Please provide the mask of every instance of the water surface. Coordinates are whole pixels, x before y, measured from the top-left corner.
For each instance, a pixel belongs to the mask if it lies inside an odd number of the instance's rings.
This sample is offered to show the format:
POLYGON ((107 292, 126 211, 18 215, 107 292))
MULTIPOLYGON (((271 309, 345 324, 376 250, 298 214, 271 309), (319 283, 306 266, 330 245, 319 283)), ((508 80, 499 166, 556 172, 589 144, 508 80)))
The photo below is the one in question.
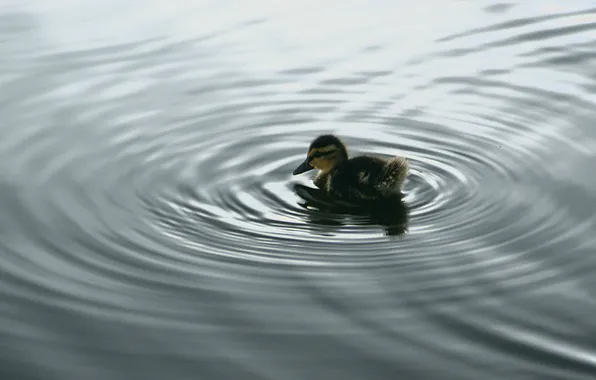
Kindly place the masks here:
POLYGON ((591 1, 496 2, 492 1, 361 2, 185 1, 5 1, 0 2, 0 238, 0 373, 3 379, 393 379, 397 377, 433 379, 592 379, 596 377, 596 275, 596 176, 596 9, 591 1), (340 134, 352 154, 405 155, 412 165, 402 203, 392 204, 380 214, 352 213, 317 200, 309 175, 293 177, 290 172, 301 162, 312 139, 323 132, 340 134))

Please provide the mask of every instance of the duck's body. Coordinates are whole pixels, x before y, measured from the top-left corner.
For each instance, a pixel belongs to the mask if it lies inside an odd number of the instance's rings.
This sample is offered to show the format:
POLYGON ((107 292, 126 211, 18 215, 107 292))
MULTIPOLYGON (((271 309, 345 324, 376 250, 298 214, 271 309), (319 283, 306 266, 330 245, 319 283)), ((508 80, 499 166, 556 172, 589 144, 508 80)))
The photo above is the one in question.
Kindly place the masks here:
POLYGON ((309 149, 307 158, 292 174, 299 174, 312 169, 319 169, 320 171, 314 180, 315 185, 329 194, 345 200, 373 200, 391 197, 400 194, 408 171, 408 160, 402 157, 395 157, 388 159, 366 156, 361 156, 349 159, 344 143, 333 135, 323 135, 314 140, 309 149))

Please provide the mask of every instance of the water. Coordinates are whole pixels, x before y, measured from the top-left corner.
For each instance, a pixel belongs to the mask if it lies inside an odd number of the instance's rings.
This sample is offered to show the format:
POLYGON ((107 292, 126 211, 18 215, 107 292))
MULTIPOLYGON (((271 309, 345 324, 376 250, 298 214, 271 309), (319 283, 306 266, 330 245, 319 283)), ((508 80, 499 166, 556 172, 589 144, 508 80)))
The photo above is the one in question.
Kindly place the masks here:
POLYGON ((0 1, 0 237, 0 372, 2 379, 396 379, 596 379, 596 275, 596 177, 596 10, 592 1, 491 2, 487 1, 365 2, 186 1, 0 1), (389 205, 384 215, 355 214, 317 201, 307 175, 291 177, 313 137, 331 131, 343 138, 352 154, 405 155, 412 162, 403 204, 389 205))

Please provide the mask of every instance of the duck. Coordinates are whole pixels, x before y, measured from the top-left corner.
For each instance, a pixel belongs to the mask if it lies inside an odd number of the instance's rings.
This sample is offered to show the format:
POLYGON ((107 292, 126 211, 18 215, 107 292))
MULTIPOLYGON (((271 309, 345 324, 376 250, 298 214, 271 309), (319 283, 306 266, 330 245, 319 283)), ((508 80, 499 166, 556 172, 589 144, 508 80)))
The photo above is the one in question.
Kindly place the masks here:
POLYGON ((407 158, 396 156, 388 159, 370 156, 361 156, 349 158, 345 144, 336 136, 332 134, 319 135, 312 141, 309 147, 306 159, 293 171, 292 175, 298 175, 314 169, 319 170, 313 181, 316 186, 327 194, 341 200, 352 201, 374 201, 401 196, 404 183, 408 173, 409 165, 407 158))

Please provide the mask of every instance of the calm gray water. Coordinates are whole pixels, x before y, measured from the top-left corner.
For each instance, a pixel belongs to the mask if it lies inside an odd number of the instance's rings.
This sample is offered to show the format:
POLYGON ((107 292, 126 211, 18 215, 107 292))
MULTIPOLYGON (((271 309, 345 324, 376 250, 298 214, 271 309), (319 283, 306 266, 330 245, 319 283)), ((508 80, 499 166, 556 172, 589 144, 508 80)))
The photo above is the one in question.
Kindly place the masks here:
POLYGON ((0 4, 0 372, 1 380, 324 379, 596 379, 596 5, 592 0, 490 1, 288 1, 2 0, 0 4), (382 215, 356 213, 317 201, 309 176, 291 176, 314 136, 331 132, 343 137, 352 154, 405 155, 412 165, 402 204, 388 206, 382 215))

